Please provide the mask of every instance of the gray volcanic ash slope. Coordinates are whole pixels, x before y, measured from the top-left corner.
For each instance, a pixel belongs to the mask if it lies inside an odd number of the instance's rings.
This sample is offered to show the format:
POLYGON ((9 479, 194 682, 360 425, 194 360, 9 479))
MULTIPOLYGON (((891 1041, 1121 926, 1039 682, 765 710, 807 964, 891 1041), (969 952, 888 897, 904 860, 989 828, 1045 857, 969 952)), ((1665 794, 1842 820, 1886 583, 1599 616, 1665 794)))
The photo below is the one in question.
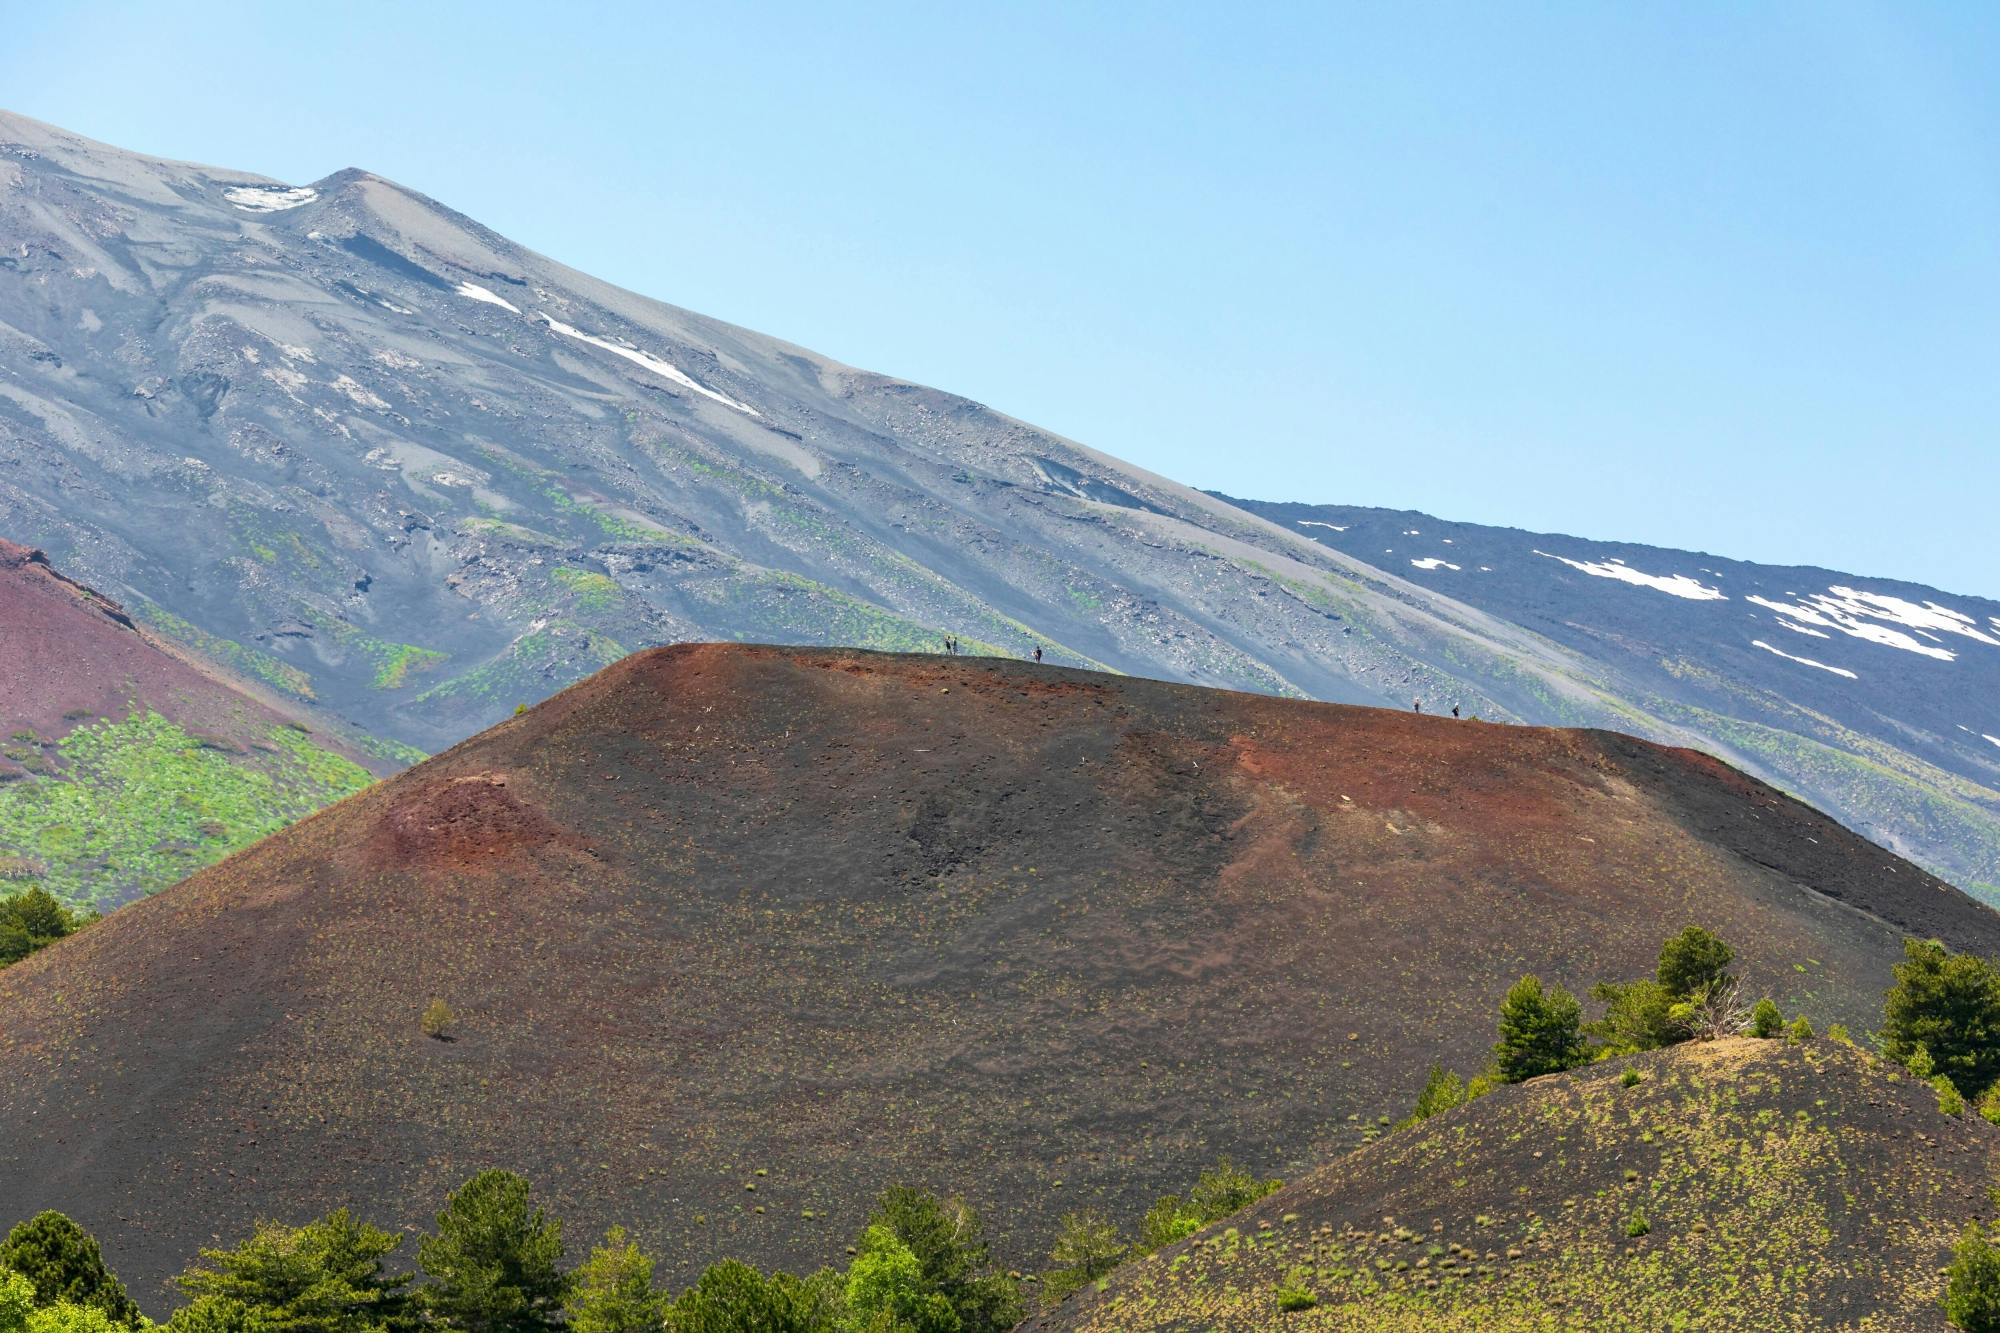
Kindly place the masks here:
MULTIPOLYGON (((1051 661, 1268 692, 1407 707, 1414 696, 1495 719, 1599 725, 1706 748, 1803 791, 1808 766, 1653 697, 1604 660, 1352 554, 951 395, 849 368, 791 345, 619 290, 524 249, 444 206, 361 170, 301 185, 128 153, 0 112, 0 533, 34 546, 159 630, 331 709, 374 734, 433 750, 639 647, 684 639, 743 639, 925 650, 952 632, 974 651, 1047 649, 1051 661)), ((1993 822, 1983 789, 1951 798, 1954 821, 1826 799, 1830 808, 1953 876, 1992 881, 1993 822)))

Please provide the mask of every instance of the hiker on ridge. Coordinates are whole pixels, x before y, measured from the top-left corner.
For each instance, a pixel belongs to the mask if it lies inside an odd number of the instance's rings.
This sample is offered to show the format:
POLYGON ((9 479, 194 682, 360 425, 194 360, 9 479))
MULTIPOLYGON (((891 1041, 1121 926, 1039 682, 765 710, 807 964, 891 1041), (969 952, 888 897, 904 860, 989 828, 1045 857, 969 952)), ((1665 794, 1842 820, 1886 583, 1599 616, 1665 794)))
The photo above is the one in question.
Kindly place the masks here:
POLYGON ((1041 663, 1043 656, 1042 649, 1037 645, 1033 650, 1033 660, 1037 663, 1041 663))

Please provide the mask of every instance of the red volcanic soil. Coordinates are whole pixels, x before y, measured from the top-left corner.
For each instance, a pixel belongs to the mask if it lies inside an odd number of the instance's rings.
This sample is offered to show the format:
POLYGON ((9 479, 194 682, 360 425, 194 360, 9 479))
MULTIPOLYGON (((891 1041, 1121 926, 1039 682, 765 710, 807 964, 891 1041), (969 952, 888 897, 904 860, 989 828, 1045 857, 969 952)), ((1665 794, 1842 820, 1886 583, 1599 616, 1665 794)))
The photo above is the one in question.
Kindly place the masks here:
POLYGON ((1361 1123, 1408 1108, 1432 1060, 1481 1065, 1500 993, 1528 969, 1573 986, 1648 973, 1662 937, 1695 920, 1733 940, 1746 983, 1826 1022, 1872 1027, 1906 932, 2000 953, 2000 916, 1802 805, 1703 757, 1602 733, 1519 728, 1276 699, 999 661, 699 644, 639 653, 530 712, 334 807, 0 975, 0 1212, 60 1208, 92 1227, 149 1308, 168 1304, 162 1281, 214 1237, 347 1204, 387 1226, 423 1225, 448 1187, 487 1164, 524 1170, 570 1223, 573 1247, 615 1220, 649 1240, 676 1282, 724 1254, 805 1267, 837 1257, 876 1189, 897 1179, 963 1191, 990 1216, 1008 1262, 1036 1263, 1060 1212, 1096 1202, 1126 1217, 1221 1153, 1281 1175, 1352 1148, 1361 1123), (454 1041, 425 1039, 418 1018, 435 995, 460 1014, 454 1041))
MULTIPOLYGON (((243 743, 296 716, 243 683, 136 625, 117 603, 55 571, 42 552, 0 539, 0 727, 9 733, 28 728, 45 740, 58 739, 78 724, 127 715, 135 706, 151 708, 186 728, 243 743)), ((385 767, 323 736, 319 742, 381 772, 385 767)), ((0 773, 21 771, 12 761, 0 756, 0 773)))

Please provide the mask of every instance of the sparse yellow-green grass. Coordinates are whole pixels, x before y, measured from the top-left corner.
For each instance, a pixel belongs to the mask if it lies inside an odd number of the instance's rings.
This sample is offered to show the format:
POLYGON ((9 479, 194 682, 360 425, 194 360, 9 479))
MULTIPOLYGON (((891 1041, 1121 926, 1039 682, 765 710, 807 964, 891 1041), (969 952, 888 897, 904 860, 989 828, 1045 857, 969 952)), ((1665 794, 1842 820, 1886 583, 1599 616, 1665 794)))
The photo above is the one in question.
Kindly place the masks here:
POLYGON ((1936 1328, 1941 1264, 1967 1218, 1984 1213, 2000 1132, 1975 1118, 1942 1115, 1931 1092, 1837 1042, 1737 1039, 1690 1045, 1509 1088, 1379 1141, 1182 1245, 1129 1265, 1037 1322, 1044 1329, 1430 1330, 1936 1328))

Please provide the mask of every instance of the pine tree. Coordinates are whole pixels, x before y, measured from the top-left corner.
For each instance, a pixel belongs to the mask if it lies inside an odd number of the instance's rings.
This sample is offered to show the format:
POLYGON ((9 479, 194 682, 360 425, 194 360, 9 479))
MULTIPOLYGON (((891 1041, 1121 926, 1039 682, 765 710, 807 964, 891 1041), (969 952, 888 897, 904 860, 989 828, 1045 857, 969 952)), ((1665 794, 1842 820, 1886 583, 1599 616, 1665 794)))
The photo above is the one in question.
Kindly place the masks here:
POLYGON ((491 1169, 479 1173, 450 1195, 437 1220, 438 1233, 421 1241, 417 1261, 431 1282, 422 1290, 424 1309, 432 1318, 463 1333, 545 1333, 558 1327, 570 1284, 560 1267, 563 1253, 560 1224, 529 1203, 529 1182, 510 1171, 491 1169))
POLYGON ((61 1212, 45 1211, 14 1227, 0 1247, 0 1267, 20 1274, 34 1285, 38 1306, 66 1303, 95 1307, 116 1323, 136 1324, 141 1313, 120 1282, 108 1269, 96 1239, 61 1212))
POLYGON ((629 1239, 623 1227, 613 1227, 573 1276, 573 1286, 565 1306, 569 1327, 576 1333, 659 1333, 671 1301, 668 1294, 654 1285, 654 1261, 629 1239))
POLYGON ((1581 1006, 1575 997, 1560 985, 1545 990, 1538 976, 1525 975, 1508 992, 1501 1006, 1498 1041, 1494 1049, 1498 1069, 1505 1082, 1516 1082, 1576 1067, 1589 1058, 1581 1030, 1581 1006))

